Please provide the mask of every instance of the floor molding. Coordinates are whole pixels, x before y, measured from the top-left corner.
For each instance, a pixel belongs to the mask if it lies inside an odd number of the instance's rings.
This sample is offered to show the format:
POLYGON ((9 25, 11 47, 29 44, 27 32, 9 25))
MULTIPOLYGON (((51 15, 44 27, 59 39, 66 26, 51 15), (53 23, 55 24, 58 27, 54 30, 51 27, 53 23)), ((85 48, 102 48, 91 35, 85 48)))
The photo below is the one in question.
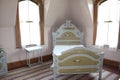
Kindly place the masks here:
POLYGON ((119 70, 120 70, 119 68, 120 64, 120 62, 107 59, 104 59, 103 61, 103 65, 104 65, 115 68, 119 70))
MULTIPOLYGON (((54 79, 54 75, 53 71, 50 67, 52 63, 52 61, 46 61, 48 62, 44 62, 44 63, 39 65, 33 66, 30 68, 26 67, 20 68, 16 70, 17 69, 8 72, 8 74, 6 76, 0 77, 0 80, 52 80, 54 79)), ((75 74, 71 75, 73 74, 61 75, 56 75, 57 80, 98 80, 99 74, 100 73, 91 73, 83 75, 81 74, 82 75, 78 74, 75 74)), ((102 70, 102 79, 100 80, 119 80, 120 76, 119 77, 120 71, 117 71, 113 69, 109 68, 105 66, 104 66, 102 70)))
MULTIPOLYGON (((10 63, 8 63, 8 70, 10 70, 22 67, 27 66, 26 61, 27 60, 23 60, 19 61, 10 63)), ((119 70, 119 68, 120 62, 115 61, 107 59, 104 59, 103 61, 103 65, 109 66, 115 68, 119 70)), ((52 54, 47 55, 43 56, 43 63, 45 61, 52 60, 52 54)), ((38 59, 36 58, 32 58, 31 61, 31 63, 37 62, 38 59)))
MULTIPOLYGON (((8 66, 8 70, 11 70, 16 69, 22 67, 27 66, 26 60, 22 60, 20 61, 12 62, 7 64, 8 66)), ((46 55, 41 58, 43 58, 43 62, 50 60, 52 60, 52 55, 50 54, 48 55, 46 55)), ((32 63, 34 63, 38 61, 38 58, 33 58, 29 61, 32 63)))

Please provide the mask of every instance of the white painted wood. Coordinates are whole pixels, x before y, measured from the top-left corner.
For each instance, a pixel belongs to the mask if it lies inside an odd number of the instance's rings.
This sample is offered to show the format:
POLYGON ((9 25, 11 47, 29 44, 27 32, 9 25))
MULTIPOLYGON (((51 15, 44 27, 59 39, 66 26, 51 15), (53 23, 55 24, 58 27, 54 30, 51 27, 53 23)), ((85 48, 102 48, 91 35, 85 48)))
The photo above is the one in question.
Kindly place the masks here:
POLYGON ((7 67, 7 65, 6 54, 4 51, 0 52, 0 66, 1 64, 0 72, 0 76, 4 76, 7 75, 8 72, 7 67))
POLYGON ((72 39, 68 41, 80 41, 81 46, 84 42, 83 40, 84 38, 84 33, 79 30, 75 25, 71 23, 71 20, 66 20, 66 22, 60 26, 58 30, 57 31, 52 33, 53 41, 53 45, 56 45, 56 42, 59 41, 63 41, 63 42, 67 40, 57 40, 57 38, 58 38, 63 34, 66 32, 70 32, 74 34, 75 36, 79 38, 79 40, 72 40, 72 39))
MULTIPOLYGON (((103 58, 104 54, 103 52, 99 53, 95 52, 94 51, 85 47, 84 47, 83 43, 84 45, 83 36, 84 36, 83 32, 80 32, 75 25, 70 22, 72 21, 67 20, 66 23, 62 24, 58 30, 57 31, 52 33, 53 39, 53 43, 54 47, 53 52, 53 63, 51 67, 53 69, 54 73, 54 79, 56 80, 56 75, 59 74, 57 75, 64 74, 81 74, 92 73, 88 71, 84 72, 81 72, 77 73, 79 72, 69 73, 60 73, 59 70, 64 69, 82 69, 93 68, 97 68, 97 71, 94 72, 99 73, 99 80, 101 80, 102 70, 103 62, 103 58), (72 57, 72 60, 75 56, 76 57, 78 56, 88 58, 91 60, 99 62, 95 65, 88 64, 90 65, 85 65, 83 66, 84 65, 76 66, 75 65, 69 66, 60 66, 59 63, 64 62, 71 59, 72 57), (66 54, 66 52, 70 51, 74 51, 75 50, 84 50, 93 51, 93 53, 97 53, 95 54, 99 57, 97 59, 94 57, 90 55, 81 53, 82 52, 78 52, 81 54, 76 54, 72 53, 74 54, 68 56, 61 60, 57 57, 59 57, 66 54), (71 32, 76 35, 75 36, 75 37, 79 37, 79 40, 71 40, 73 39, 67 40, 60 40, 56 38, 60 38, 62 34, 63 34, 67 32, 71 32), (67 41, 65 42, 69 41, 67 42, 74 41, 80 41, 80 44, 76 46, 76 44, 74 45, 75 44, 71 45, 66 45, 66 44, 61 46, 56 44, 58 41, 62 42, 67 41)), ((74 58, 74 62, 77 63, 81 62, 81 60, 75 59, 74 58)), ((68 34, 66 37, 69 36, 68 34)))
POLYGON ((30 68, 32 64, 30 62, 30 54, 34 54, 35 51, 39 52, 38 53, 38 63, 42 63, 43 61, 42 60, 42 56, 41 51, 42 53, 42 47, 40 46, 32 46, 34 47, 29 47, 25 48, 26 52, 26 56, 27 64, 30 68))

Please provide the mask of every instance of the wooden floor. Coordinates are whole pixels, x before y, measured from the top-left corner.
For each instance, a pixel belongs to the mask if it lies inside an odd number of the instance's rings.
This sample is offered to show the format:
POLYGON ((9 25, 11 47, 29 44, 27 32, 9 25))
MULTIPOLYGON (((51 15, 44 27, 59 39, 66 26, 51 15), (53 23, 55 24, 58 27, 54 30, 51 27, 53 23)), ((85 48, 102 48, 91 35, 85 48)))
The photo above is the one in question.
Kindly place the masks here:
MULTIPOLYGON (((9 71, 7 76, 1 77, 0 76, 0 80, 53 80, 53 72, 50 67, 52 63, 52 61, 47 61, 49 62, 45 62, 42 64, 41 64, 34 66, 30 67, 32 68, 27 67, 23 67, 18 69, 12 70, 9 71)), ((91 74, 79 75, 81 74, 66 75, 59 75, 57 76, 57 80, 98 80, 98 73, 89 73, 91 74)), ((120 80, 120 71, 119 71, 116 69, 112 67, 106 66, 104 66, 102 72, 102 80, 120 80)))

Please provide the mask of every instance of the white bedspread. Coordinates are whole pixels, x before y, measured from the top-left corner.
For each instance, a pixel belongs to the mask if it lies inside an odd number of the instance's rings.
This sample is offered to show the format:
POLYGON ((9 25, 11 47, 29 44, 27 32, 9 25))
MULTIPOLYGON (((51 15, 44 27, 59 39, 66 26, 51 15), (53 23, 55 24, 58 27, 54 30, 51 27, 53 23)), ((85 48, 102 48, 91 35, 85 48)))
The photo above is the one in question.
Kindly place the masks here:
POLYGON ((84 47, 84 45, 55 45, 53 50, 53 54, 57 55, 58 56, 62 54, 62 52, 76 47, 84 47))

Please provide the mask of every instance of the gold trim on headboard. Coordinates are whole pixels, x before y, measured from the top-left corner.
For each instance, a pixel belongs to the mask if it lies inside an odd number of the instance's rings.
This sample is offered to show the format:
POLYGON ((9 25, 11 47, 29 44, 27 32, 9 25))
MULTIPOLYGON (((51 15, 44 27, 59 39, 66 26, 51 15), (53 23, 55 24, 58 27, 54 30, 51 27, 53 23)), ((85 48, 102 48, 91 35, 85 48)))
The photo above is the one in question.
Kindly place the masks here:
POLYGON ((59 37, 55 39, 58 40, 80 40, 80 38, 75 36, 76 35, 71 32, 66 32, 64 33, 59 37))
POLYGON ((76 28, 72 27, 66 27, 62 29, 69 30, 74 30, 76 28))
POLYGON ((56 45, 80 45, 82 43, 79 41, 56 41, 56 45))

